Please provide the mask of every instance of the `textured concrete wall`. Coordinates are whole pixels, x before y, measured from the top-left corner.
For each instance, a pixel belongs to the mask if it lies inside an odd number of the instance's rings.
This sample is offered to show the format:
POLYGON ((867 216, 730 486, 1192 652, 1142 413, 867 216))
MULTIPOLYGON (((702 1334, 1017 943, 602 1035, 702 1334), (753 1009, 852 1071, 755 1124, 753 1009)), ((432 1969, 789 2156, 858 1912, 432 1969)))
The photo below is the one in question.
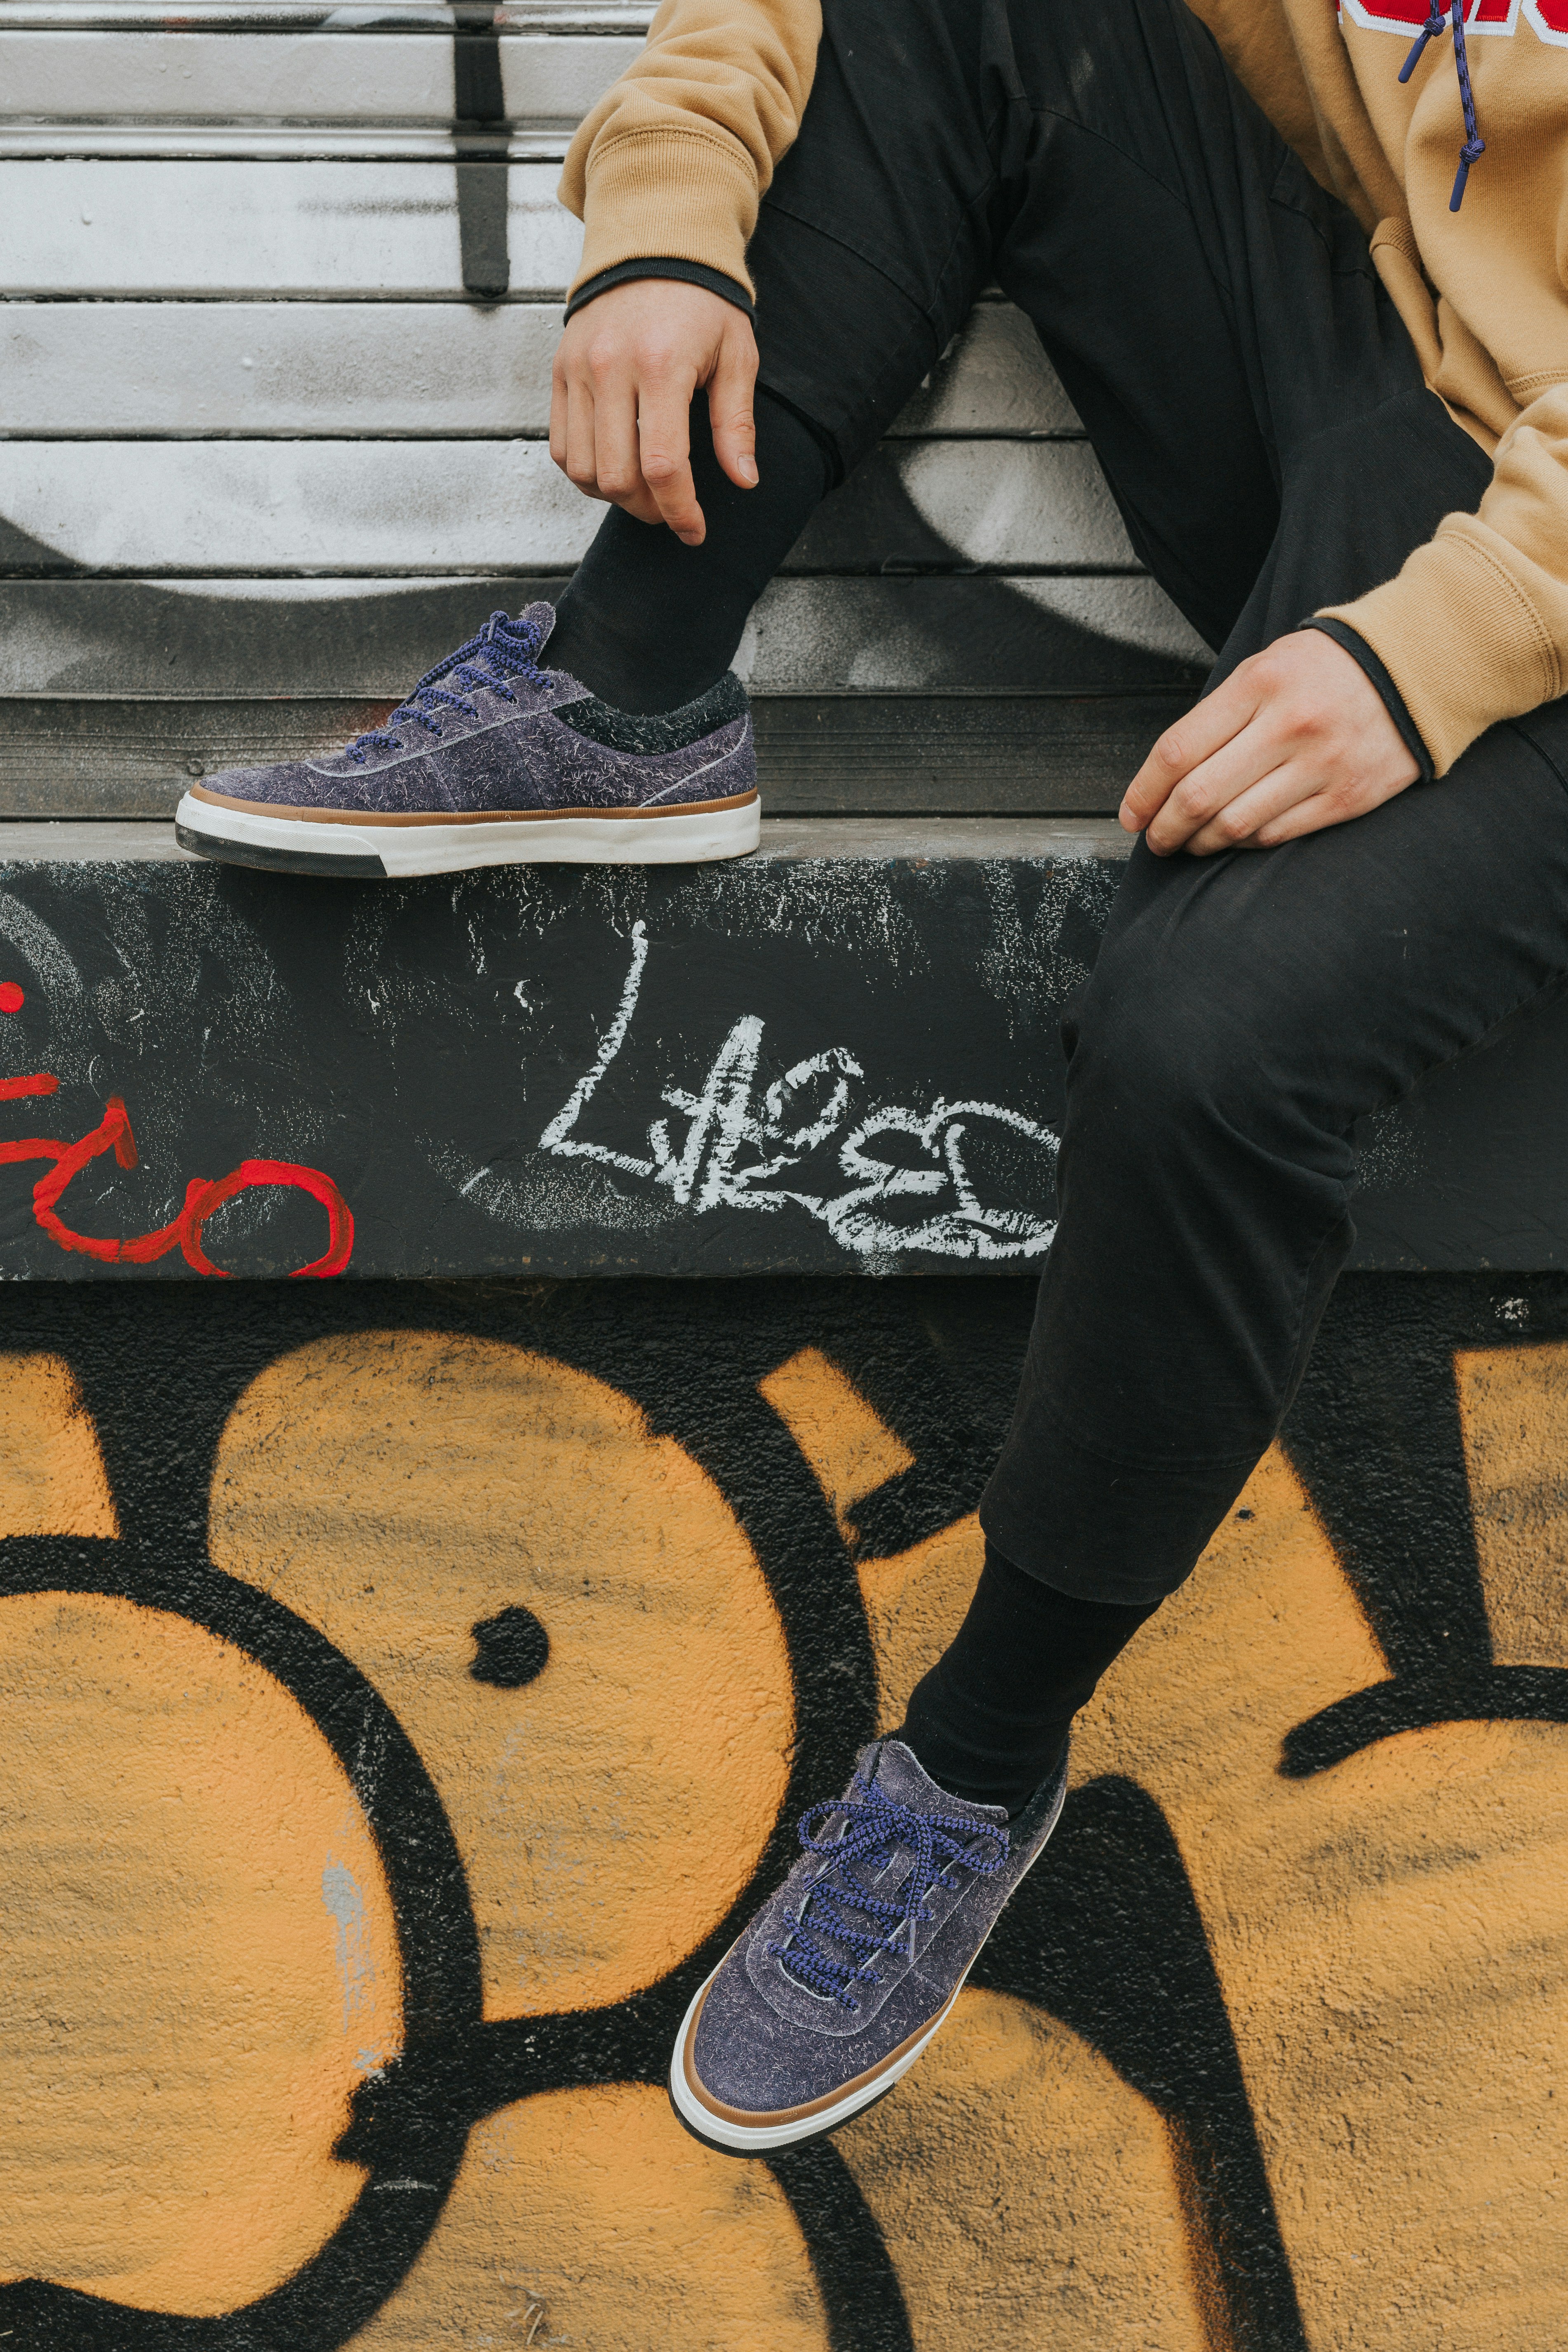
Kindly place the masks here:
POLYGON ((752 1283, 10 1291, 0 1327, 0 2337, 17 2347, 399 2352, 551 2343, 605 2352, 1500 2352, 1557 2341, 1568 2276, 1563 2207, 1568 1688, 1568 1283, 1363 1276, 1346 1283, 1292 1422, 1190 1583, 1110 1676, 1079 1737, 1069 1813, 922 2067, 831 2142, 750 2167, 706 2153, 673 2123, 660 2078, 680 2007, 788 1854, 792 1817, 900 1702, 960 1613, 979 1558, 973 1504, 999 1435, 1031 1306, 1025 1282, 752 1283))

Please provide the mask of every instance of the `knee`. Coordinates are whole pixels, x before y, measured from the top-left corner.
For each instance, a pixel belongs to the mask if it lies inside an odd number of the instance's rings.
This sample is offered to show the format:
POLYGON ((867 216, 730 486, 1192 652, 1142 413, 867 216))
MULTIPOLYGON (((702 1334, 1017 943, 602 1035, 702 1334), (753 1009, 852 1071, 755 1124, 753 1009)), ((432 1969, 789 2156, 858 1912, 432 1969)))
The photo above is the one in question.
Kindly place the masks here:
POLYGON ((1227 986, 1222 975, 1173 963, 1134 940, 1103 953, 1064 1038, 1068 1049, 1069 1125, 1121 1156, 1146 1156, 1156 1163, 1183 1138, 1219 1127, 1239 1133, 1255 1131, 1265 1116, 1273 1083, 1270 1054, 1243 990, 1227 986))

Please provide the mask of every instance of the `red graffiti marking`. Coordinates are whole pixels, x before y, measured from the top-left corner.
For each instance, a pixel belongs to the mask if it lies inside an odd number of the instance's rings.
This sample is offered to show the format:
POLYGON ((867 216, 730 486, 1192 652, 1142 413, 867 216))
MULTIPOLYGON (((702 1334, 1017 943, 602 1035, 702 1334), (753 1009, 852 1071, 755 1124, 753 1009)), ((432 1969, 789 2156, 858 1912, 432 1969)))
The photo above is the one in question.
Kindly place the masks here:
POLYGON ((11 982, 0 982, 0 1013, 11 1013, 20 1010, 25 1001, 25 993, 18 984, 11 982))
MULTIPOLYGON (((0 1165, 42 1160, 52 1164, 34 1186, 34 1212, 38 1225, 61 1247, 108 1263, 148 1265, 179 1248, 190 1266, 201 1276, 228 1278, 203 1247, 203 1227, 216 1211, 245 1191, 276 1185, 304 1190, 327 1209, 330 1244, 324 1255, 294 1271, 290 1278, 333 1276, 346 1268, 353 1244, 353 1216, 339 1188, 320 1171, 274 1160, 248 1160, 219 1180, 191 1179, 182 1213, 166 1226, 122 1240, 85 1235, 66 1225, 56 1206, 74 1177, 91 1161, 111 1151, 121 1169, 135 1168, 139 1157, 124 1100, 111 1097, 100 1125, 72 1144, 40 1137, 0 1143, 0 1165)), ((47 1073, 0 1080, 0 1100, 56 1094, 59 1080, 47 1073)), ((5 1002, 7 988, 20 999, 21 991, 0 983, 0 1010, 16 1009, 5 1002)))

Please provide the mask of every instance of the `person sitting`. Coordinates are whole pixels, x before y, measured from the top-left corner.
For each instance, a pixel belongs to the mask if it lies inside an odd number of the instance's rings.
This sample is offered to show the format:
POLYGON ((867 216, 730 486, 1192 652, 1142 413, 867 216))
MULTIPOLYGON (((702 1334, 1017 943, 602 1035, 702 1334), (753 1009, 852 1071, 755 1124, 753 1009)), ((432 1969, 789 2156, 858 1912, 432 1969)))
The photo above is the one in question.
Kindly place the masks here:
POLYGON ((1568 976, 1568 327, 1561 229, 1568 190, 1568 7, 1553 0, 1514 10, 1412 21, 1410 0, 664 0, 644 54, 583 124, 562 184, 586 233, 555 369, 551 447, 575 484, 612 508, 559 606, 493 617, 384 724, 332 759, 215 778, 182 803, 182 838, 215 856, 376 872, 394 836, 409 872, 515 857, 724 857, 756 839, 755 775, 746 698, 728 669, 752 604, 823 498, 870 450, 993 281, 1031 318, 1091 440, 1138 556, 1217 655, 1205 694, 1128 781, 1121 821, 1137 837, 1092 975, 1068 1011, 1058 1217, 1013 1425, 982 1504, 985 1564, 962 1630, 845 1790, 805 1816, 804 1857, 692 2003, 672 2059, 671 2095, 690 2127, 720 2146, 762 2153, 829 2129, 889 2088, 939 2028, 1002 1905, 1043 1849, 1062 1806, 1070 1718, 1138 1626, 1188 1575, 1282 1421, 1351 1241, 1356 1126, 1568 976))

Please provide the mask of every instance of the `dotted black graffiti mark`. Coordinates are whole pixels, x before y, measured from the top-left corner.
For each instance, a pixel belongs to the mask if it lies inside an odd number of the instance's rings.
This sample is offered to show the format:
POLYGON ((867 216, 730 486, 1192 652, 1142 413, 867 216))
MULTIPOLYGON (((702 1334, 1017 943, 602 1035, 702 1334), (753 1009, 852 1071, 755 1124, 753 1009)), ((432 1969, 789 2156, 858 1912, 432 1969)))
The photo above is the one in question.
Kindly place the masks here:
POLYGON ((532 1612, 519 1604, 506 1609, 494 1617, 477 1623, 471 1628, 477 1654, 468 1672, 474 1681, 506 1689, 523 1688, 538 1678, 549 1662, 550 1643, 547 1630, 532 1612))

